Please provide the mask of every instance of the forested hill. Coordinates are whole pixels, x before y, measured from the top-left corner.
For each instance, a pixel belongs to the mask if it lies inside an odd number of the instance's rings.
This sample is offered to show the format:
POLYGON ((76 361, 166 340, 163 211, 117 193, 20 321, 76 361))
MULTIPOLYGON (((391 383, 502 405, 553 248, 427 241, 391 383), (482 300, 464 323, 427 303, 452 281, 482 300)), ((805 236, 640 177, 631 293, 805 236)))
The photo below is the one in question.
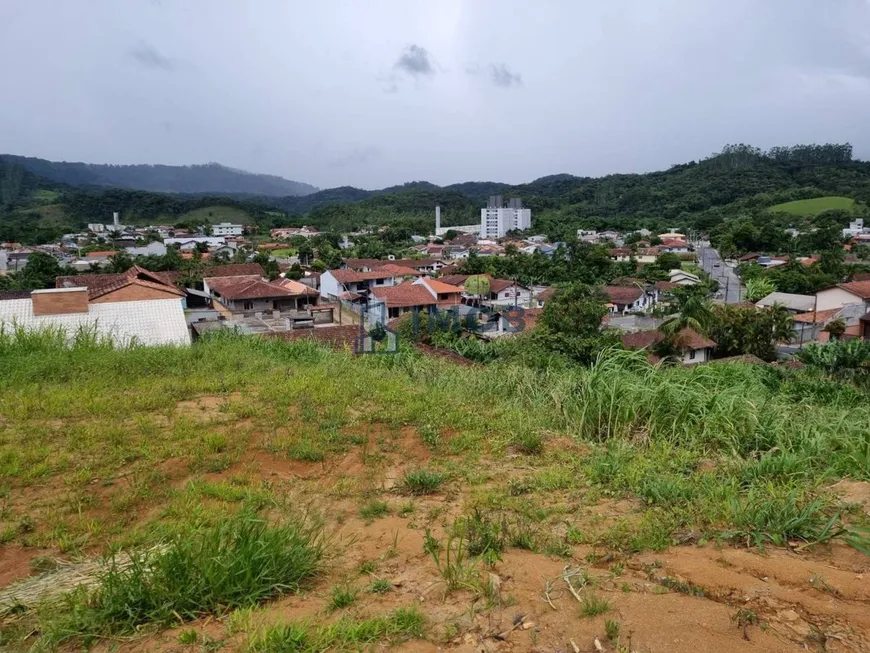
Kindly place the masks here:
POLYGON ((170 193, 199 194, 233 194, 277 197, 306 195, 318 191, 316 187, 300 182, 288 180, 274 175, 256 174, 230 168, 215 163, 186 166, 152 165, 112 165, 71 162, 55 162, 37 158, 9 155, 0 155, 3 159, 19 165, 40 177, 73 186, 96 187, 111 187, 170 193))
MULTIPOLYGON (((850 145, 812 145, 775 148, 765 152, 749 146, 735 145, 704 159, 645 174, 619 174, 595 178, 556 173, 519 186, 493 182, 465 182, 444 187, 420 181, 374 191, 345 187, 324 190, 301 197, 235 196, 226 188, 213 196, 169 194, 115 188, 102 190, 62 185, 38 177, 0 158, 0 239, 34 242, 93 221, 109 221, 112 211, 119 211, 125 224, 172 223, 199 220, 214 222, 226 219, 258 225, 263 232, 270 227, 311 225, 323 230, 346 232, 369 226, 400 225, 418 233, 430 233, 434 225, 434 206, 442 206, 442 226, 476 223, 488 196, 496 193, 519 198, 533 211, 533 229, 559 241, 571 238, 579 227, 601 229, 679 229, 718 234, 749 222, 759 229, 774 222, 778 230, 809 218, 820 212, 809 207, 848 207, 848 212, 866 213, 870 198, 870 163, 853 159, 850 145), (821 197, 817 202, 794 202, 821 197)), ((834 220, 849 222, 843 210, 834 220)))
POLYGON ((441 204, 443 226, 479 222, 480 209, 490 194, 502 193, 505 197, 520 197, 533 212, 533 228, 558 239, 568 238, 578 227, 627 229, 676 227, 708 232, 727 219, 745 215, 760 223, 770 218, 767 209, 783 202, 835 195, 855 199, 859 210, 870 203, 870 163, 853 160, 851 146, 845 144, 778 147, 765 152, 747 145, 732 145, 707 158, 673 166, 667 170, 641 174, 617 174, 596 178, 559 174, 543 177, 527 184, 511 185, 494 182, 468 182, 440 187, 421 181, 379 191, 364 191, 353 188, 329 189, 304 197, 273 200, 297 223, 342 230, 403 219, 419 229, 431 228, 434 205, 441 204))

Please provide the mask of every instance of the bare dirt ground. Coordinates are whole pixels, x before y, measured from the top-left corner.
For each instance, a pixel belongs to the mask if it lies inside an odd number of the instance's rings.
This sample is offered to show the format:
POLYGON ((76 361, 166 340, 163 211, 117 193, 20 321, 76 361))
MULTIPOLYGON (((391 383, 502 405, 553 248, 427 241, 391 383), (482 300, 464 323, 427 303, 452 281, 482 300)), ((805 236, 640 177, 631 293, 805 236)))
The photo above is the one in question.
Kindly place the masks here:
MULTIPOLYGON (((307 593, 283 598, 252 612, 237 633, 230 617, 211 617, 181 628, 105 642, 98 651, 185 651, 215 643, 214 650, 243 651, 249 636, 263 626, 290 620, 328 621, 345 616, 370 615, 416 603, 427 618, 427 640, 406 642, 397 648, 408 653, 439 650, 487 652, 498 651, 665 651, 672 653, 751 651, 870 651, 870 559, 841 543, 799 551, 769 547, 763 551, 715 543, 678 545, 657 553, 619 554, 588 544, 576 544, 561 555, 508 548, 491 567, 479 566, 479 575, 492 590, 488 595, 462 589, 449 592, 424 544, 426 533, 444 539, 453 521, 484 494, 528 472, 525 461, 512 457, 468 459, 430 451, 414 428, 389 429, 378 425, 355 426, 363 443, 337 455, 313 462, 293 460, 269 450, 273 434, 255 433, 232 464, 218 472, 192 471, 184 457, 168 458, 155 467, 167 488, 182 489, 193 479, 268 489, 324 516, 334 550, 325 573, 307 593), (421 497, 403 495, 399 484, 404 472, 433 462, 447 470, 470 467, 482 475, 480 482, 468 484, 457 474, 434 494, 421 497), (606 601, 605 611, 588 617, 563 578, 566 570, 585 574, 580 595, 591 594, 606 601), (349 608, 328 612, 330 589, 340 583, 359 588, 358 598, 349 608), (387 515, 363 519, 359 507, 374 496, 388 504, 387 515), (388 580, 392 589, 380 595, 366 590, 375 578, 388 580), (179 634, 192 628, 198 632, 197 645, 180 645, 179 634)), ((559 533, 562 520, 596 532, 621 519, 633 519, 641 509, 631 501, 556 490, 538 498, 544 506, 561 508, 545 527, 559 533)), ((17 543, 0 546, 0 590, 40 572, 34 560, 70 557, 56 548, 24 547, 17 543)), ((35 533, 49 528, 41 518, 58 508, 49 499, 74 493, 57 477, 16 490, 9 499, 13 511, 25 506, 36 522, 35 533)), ((141 469, 88 485, 89 500, 81 506, 80 520, 98 520, 111 513, 112 500, 129 491, 141 469)), ((159 496, 131 505, 125 529, 159 518, 165 499, 159 496)), ((200 420, 222 417, 215 400, 206 397, 178 405, 178 413, 200 420)), ((868 505, 870 484, 842 482, 836 489, 853 502, 868 505)), ((548 443, 578 456, 584 449, 568 440, 548 443)), ((95 545, 78 553, 80 557, 94 556, 101 548, 95 545)))

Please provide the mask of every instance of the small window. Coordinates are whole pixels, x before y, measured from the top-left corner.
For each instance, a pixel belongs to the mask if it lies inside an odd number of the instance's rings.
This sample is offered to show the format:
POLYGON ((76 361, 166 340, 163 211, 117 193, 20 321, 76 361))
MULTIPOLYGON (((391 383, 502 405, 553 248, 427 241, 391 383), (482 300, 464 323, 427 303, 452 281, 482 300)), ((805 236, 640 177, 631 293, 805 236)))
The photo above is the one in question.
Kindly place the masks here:
POLYGON ((694 360, 696 356, 696 351, 694 350, 690 350, 689 353, 689 360, 694 360))
POLYGON ((252 301, 245 301, 244 303, 243 310, 253 310, 254 306, 252 301))

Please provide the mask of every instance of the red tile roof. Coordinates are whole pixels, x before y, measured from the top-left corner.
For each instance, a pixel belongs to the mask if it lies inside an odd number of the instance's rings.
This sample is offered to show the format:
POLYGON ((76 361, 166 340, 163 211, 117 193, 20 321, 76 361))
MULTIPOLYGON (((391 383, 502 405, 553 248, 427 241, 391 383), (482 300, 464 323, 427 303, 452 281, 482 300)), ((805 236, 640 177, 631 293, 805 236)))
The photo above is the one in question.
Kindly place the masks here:
POLYGON ((203 270, 202 276, 210 278, 232 276, 258 275, 262 277, 265 276, 265 272, 261 265, 257 263, 244 263, 242 264, 230 264, 210 266, 203 270))
POLYGON ((655 289, 666 292, 673 290, 680 287, 680 284, 672 282, 666 281, 659 281, 655 283, 655 289))
POLYGON ((56 288, 84 287, 88 289, 89 299, 95 299, 130 285, 134 285, 161 290, 180 297, 184 297, 186 293, 176 287, 169 273, 153 272, 135 265, 123 273, 113 274, 97 274, 61 276, 56 278, 56 288))
POLYGON ((268 282, 255 275, 249 276, 221 277, 204 278, 204 282, 208 285, 209 289, 217 293, 222 297, 231 300, 279 297, 296 297, 300 294, 273 283, 268 282))
POLYGON ((105 251, 92 251, 87 253, 86 256, 88 258, 100 258, 109 257, 119 252, 115 250, 107 250, 105 251))
POLYGON ((435 292, 439 294, 462 294, 462 289, 454 285, 444 282, 438 279, 425 278, 422 283, 430 287, 435 292))
POLYGON ((415 277, 422 276, 422 273, 412 269, 401 266, 390 264, 368 272, 360 272, 351 269, 335 270, 329 271, 336 280, 340 283, 355 283, 363 281, 398 277, 413 276, 415 277))
POLYGON ((870 299, 870 281, 853 281, 847 283, 839 284, 838 287, 866 300, 866 299, 870 299))
POLYGON ((555 288, 551 286, 552 287, 548 287, 539 293, 536 297, 537 300, 542 301, 547 301, 553 297, 555 293, 555 288))
POLYGON ((428 290, 419 285, 407 284, 402 284, 398 286, 373 288, 372 293, 379 299, 384 300, 388 308, 423 306, 435 305, 438 302, 428 290))
MULTIPOLYGON (((624 334, 621 339, 622 343, 625 348, 634 350, 647 348, 665 339, 665 335, 660 330, 647 330, 624 334)), ((703 336, 690 328, 685 328, 674 336, 675 344, 685 349, 698 350, 717 346, 715 342, 703 336)))
POLYGON ((458 287, 463 285, 470 275, 463 275, 442 275, 439 279, 441 282, 458 287))
POLYGON ((616 304, 628 305, 633 303, 640 298, 643 292, 640 288, 628 286, 604 286, 603 291, 608 297, 610 302, 616 304))
POLYGON ((319 292, 307 285, 295 280, 283 278, 285 279, 276 279, 273 283, 293 293, 298 296, 319 296, 319 292))
POLYGON ((793 316, 793 321, 803 323, 814 323, 825 324, 843 310, 841 306, 840 308, 837 308, 799 314, 793 316))

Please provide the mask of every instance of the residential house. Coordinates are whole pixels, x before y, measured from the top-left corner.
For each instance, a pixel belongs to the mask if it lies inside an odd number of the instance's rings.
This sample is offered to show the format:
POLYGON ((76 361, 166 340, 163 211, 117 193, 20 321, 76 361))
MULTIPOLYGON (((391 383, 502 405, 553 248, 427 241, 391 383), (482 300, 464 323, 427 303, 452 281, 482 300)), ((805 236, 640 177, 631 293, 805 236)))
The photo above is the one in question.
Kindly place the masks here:
POLYGON ((165 244, 159 241, 155 241, 143 246, 132 246, 124 248, 127 254, 133 257, 142 256, 163 256, 167 253, 167 248, 165 244))
POLYGON ((543 308, 547 301, 551 299, 555 293, 555 287, 546 287, 535 295, 534 297, 537 308, 543 308))
POLYGON ((636 286, 614 286, 610 285, 602 288, 608 299, 608 308, 611 313, 625 313, 645 310, 651 302, 644 290, 636 286))
POLYGON ((797 314, 810 312, 814 310, 816 302, 816 296, 777 292, 773 292, 758 301, 755 305, 760 308, 771 308, 775 305, 781 306, 787 309, 792 314, 797 314))
POLYGON ((416 270, 396 265, 384 265, 376 270, 361 272, 352 269, 328 270, 321 275, 320 282, 320 296, 330 300, 338 299, 343 293, 364 293, 375 287, 390 287, 398 285, 404 280, 416 278, 424 275, 416 270))
POLYGON ((387 319, 397 318, 410 311, 417 310, 427 310, 431 307, 436 307, 439 302, 428 287, 407 282, 396 286, 376 287, 370 290, 375 299, 369 306, 369 311, 376 311, 378 305, 383 306, 383 317, 387 319))
POLYGON ((680 284, 670 281, 657 281, 653 286, 652 291, 654 299, 654 303, 658 303, 666 299, 668 295, 678 288, 681 288, 680 284))
POLYGON ((591 244, 595 244, 599 242, 600 236, 596 230, 591 230, 577 229, 577 239, 583 242, 591 244))
POLYGON ((143 345, 189 345, 190 337, 182 305, 176 297, 165 299, 138 299, 127 301, 92 301, 89 297, 89 289, 85 287, 64 287, 32 291, 28 298, 11 299, 0 301, 0 329, 22 328, 28 331, 47 329, 61 329, 71 339, 81 332, 91 332, 99 337, 109 339, 118 346, 143 345))
POLYGON ((213 277, 203 279, 204 289, 212 298, 213 302, 219 310, 223 308, 230 313, 247 313, 252 312, 305 310, 316 304, 319 294, 303 284, 294 281, 292 286, 286 278, 277 283, 269 282, 256 275, 243 276, 213 277))
POLYGON ((614 248, 609 250, 610 259, 618 262, 630 261, 634 254, 631 248, 614 248))
POLYGON ((174 299, 182 308, 186 308, 186 293, 175 285, 173 276, 169 273, 153 272, 134 265, 124 273, 114 274, 89 274, 57 277, 55 283, 57 289, 84 288, 91 303, 104 303, 164 299, 174 299))
MULTIPOLYGON (((676 334, 673 339, 674 344, 679 352, 679 361, 686 365, 692 365, 709 361, 716 343, 687 327, 676 334)), ((632 350, 645 350, 649 352, 648 356, 651 362, 657 362, 661 359, 652 350, 655 345, 665 340, 666 336, 659 330, 647 330, 623 334, 621 338, 624 348, 632 350)))
POLYGON ((660 251, 670 253, 689 253, 689 246, 684 240, 678 239, 662 239, 662 243, 660 247, 660 251))
POLYGON ((870 281, 853 281, 822 290, 816 293, 816 310, 819 311, 842 307, 848 304, 863 304, 870 312, 870 281))
POLYGON ((669 270, 669 281, 681 285, 696 285, 700 283, 700 279, 697 275, 681 270, 669 270))
POLYGON ((309 238, 319 235, 319 231, 313 227, 303 226, 301 228, 291 227, 276 228, 271 230, 270 233, 271 237, 275 239, 288 239, 295 236, 299 236, 309 238))
POLYGON ((607 230, 599 233, 598 236, 600 241, 611 241, 619 245, 622 243, 621 234, 618 232, 611 230, 607 230))
POLYGON ((663 241, 668 239, 677 240, 685 240, 686 236, 682 233, 674 231, 658 234, 659 239, 663 241))
POLYGON ((831 338, 827 328, 831 323, 837 321, 842 322, 845 327, 843 338, 861 338, 865 328, 861 321, 865 316, 865 307, 861 304, 848 304, 843 307, 799 314, 793 317, 795 329, 798 335, 795 340, 800 343, 817 342, 823 343, 828 342, 831 338))
POLYGON ((635 254, 635 258, 637 262, 642 264, 655 263, 662 250, 658 247, 649 247, 647 248, 638 248, 635 254))
POLYGON ((164 238, 163 243, 166 247, 176 245, 182 250, 191 250, 195 248, 197 244, 201 243, 211 247, 217 247, 226 244, 226 238, 222 236, 185 236, 179 237, 164 238))
POLYGON ((432 295, 436 300, 439 308, 461 305, 462 295, 462 289, 456 286, 451 285, 441 280, 425 277, 421 277, 412 282, 415 285, 419 285, 425 287, 432 295))

